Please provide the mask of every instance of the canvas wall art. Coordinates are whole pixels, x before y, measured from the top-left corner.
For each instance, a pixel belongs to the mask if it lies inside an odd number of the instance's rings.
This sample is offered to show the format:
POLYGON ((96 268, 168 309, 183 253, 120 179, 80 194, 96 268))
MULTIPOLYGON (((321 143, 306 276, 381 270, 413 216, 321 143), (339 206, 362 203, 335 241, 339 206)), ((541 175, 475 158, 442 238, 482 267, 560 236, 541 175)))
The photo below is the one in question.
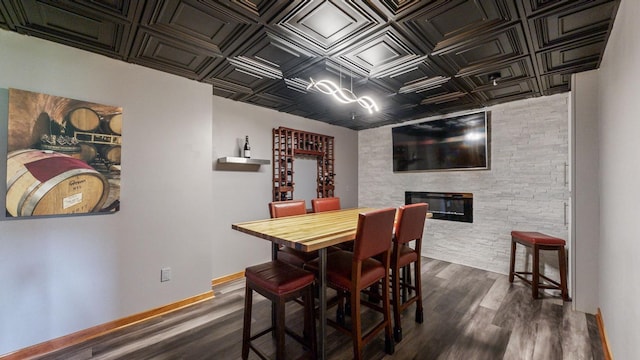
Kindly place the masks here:
POLYGON ((121 107, 99 104, 62 97, 9 88, 7 147, 6 217, 19 217, 100 213, 112 213, 120 210, 121 149, 123 116, 121 107))

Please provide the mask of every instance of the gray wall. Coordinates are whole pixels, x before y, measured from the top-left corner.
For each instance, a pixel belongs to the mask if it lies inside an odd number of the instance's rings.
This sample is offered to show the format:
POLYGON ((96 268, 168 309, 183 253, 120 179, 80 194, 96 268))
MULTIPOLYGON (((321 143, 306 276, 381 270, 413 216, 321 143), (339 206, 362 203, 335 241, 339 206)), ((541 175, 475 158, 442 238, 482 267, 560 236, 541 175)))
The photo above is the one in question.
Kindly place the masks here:
POLYGON ((636 359, 640 353, 640 307, 638 303, 640 296, 640 262, 637 257, 640 252, 640 228, 638 217, 640 210, 640 188, 638 184, 640 177, 640 151, 638 138, 640 133, 640 102, 638 98, 640 91, 640 45, 638 41, 640 2, 633 0, 622 0, 598 75, 598 90, 597 101, 599 124, 598 130, 600 145, 599 157, 600 229, 600 240, 597 257, 599 268, 599 302, 614 357, 618 359, 636 359))
MULTIPOLYGON (((336 195, 341 198, 341 206, 346 207, 357 207, 357 167, 358 145, 357 132, 343 128, 225 99, 215 96, 213 102, 214 115, 213 128, 214 158, 234 155, 238 150, 238 144, 243 143, 245 134, 250 137, 252 157, 271 160, 271 151, 272 147, 271 130, 276 127, 281 126, 334 136, 335 150, 336 195)), ((209 218, 215 230, 212 234, 214 267, 213 276, 217 277, 239 271, 237 259, 244 259, 250 263, 256 263, 270 258, 269 245, 267 241, 232 230, 230 224, 237 222, 270 217, 267 204, 272 200, 271 189, 271 166, 262 166, 258 172, 241 172, 216 168, 212 182, 216 215, 209 218), (234 246, 229 248, 231 242, 234 246)), ((300 185, 295 186, 294 195, 295 199, 309 199, 315 196, 315 187, 301 186, 302 179, 315 179, 316 171, 314 166, 298 166, 294 159, 294 182, 300 185)), ((311 208, 310 201, 306 207, 311 208)))
MULTIPOLYGON (((268 217, 266 204, 271 198, 270 166, 263 166, 256 172, 213 170, 216 157, 236 155, 237 139, 250 135, 254 156, 271 159, 271 128, 283 125, 336 136, 337 195, 343 197, 345 206, 355 206, 357 201, 357 134, 353 131, 211 96, 211 86, 34 38, 0 30, 0 89, 15 88, 101 103, 123 106, 124 112, 121 211, 116 214, 32 219, 0 219, 0 355, 8 352, 207 292, 212 278, 240 271, 247 266, 269 257, 269 248, 265 242, 231 231, 231 222, 268 217), (160 268, 172 266, 174 279, 160 284, 160 268)), ((0 109, 0 127, 6 135, 6 109, 0 109)), ((6 144, 0 130, 0 159, 6 157, 6 144)), ((0 202, 4 202, 5 184, 0 189, 0 202)), ((0 160, 0 169, 5 167, 5 160, 0 160)))
POLYGON ((596 314, 598 305, 597 296, 599 288, 598 283, 598 267, 600 224, 599 164, 598 105, 598 94, 597 71, 591 71, 573 75, 572 86, 572 102, 573 114, 571 123, 572 143, 571 151, 572 155, 572 235, 573 261, 575 265, 573 275, 574 292, 573 297, 573 306, 578 310, 596 314))
MULTIPOLYGON (((567 239, 568 229, 565 223, 565 204, 569 200, 568 186, 565 182, 565 166, 568 162, 568 94, 552 96, 513 102, 488 108, 491 113, 491 170, 394 173, 392 169, 392 146, 391 127, 383 127, 359 132, 360 153, 359 162, 359 202, 361 206, 375 206, 402 205, 404 201, 404 191, 469 192, 474 193, 474 223, 469 223, 435 220, 427 220, 423 255, 501 273, 508 273, 510 246, 510 232, 515 229, 537 231, 567 239)), ((549 274, 557 273, 557 257, 549 256, 549 274)), ((430 120, 424 119, 415 122, 430 120)))

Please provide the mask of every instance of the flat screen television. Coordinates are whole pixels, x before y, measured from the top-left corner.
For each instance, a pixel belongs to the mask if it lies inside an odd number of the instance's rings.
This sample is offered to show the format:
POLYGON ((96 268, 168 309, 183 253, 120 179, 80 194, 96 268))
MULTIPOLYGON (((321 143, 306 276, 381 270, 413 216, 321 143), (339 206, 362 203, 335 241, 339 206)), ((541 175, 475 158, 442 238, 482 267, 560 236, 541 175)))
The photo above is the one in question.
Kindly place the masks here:
POLYGON ((481 112, 396 127, 392 128, 393 156, 393 172, 414 171, 476 170, 489 168, 489 121, 487 112, 481 112))

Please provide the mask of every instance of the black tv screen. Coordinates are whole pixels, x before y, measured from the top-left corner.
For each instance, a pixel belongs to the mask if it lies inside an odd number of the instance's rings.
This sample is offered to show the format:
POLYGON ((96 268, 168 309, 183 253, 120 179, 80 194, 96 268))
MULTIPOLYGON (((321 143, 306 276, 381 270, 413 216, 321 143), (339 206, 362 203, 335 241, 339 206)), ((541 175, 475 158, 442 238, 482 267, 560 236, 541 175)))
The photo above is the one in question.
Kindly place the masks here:
POLYGON ((412 171, 489 169, 488 148, 488 112, 481 112, 397 127, 392 129, 393 145, 393 172, 412 171))

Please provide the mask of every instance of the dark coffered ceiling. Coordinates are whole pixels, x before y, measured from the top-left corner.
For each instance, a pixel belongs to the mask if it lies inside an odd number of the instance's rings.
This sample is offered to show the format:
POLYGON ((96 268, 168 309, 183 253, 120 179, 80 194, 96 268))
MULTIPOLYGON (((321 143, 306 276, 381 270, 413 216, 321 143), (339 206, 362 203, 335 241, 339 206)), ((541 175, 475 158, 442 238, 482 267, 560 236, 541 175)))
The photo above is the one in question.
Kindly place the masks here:
POLYGON ((217 95, 354 129, 362 129, 445 113, 477 108, 497 103, 569 91, 570 74, 598 68, 620 0, 379 0, 359 1, 341 0, 309 1, 249 0, 148 0, 144 1, 104 0, 0 0, 0 27, 57 42, 210 84, 217 95), (356 104, 345 105, 334 102, 330 96, 306 88, 310 80, 333 79, 359 96, 369 95, 379 103, 380 111, 372 115, 356 104), (493 73, 500 76, 495 87, 489 78, 493 73))

